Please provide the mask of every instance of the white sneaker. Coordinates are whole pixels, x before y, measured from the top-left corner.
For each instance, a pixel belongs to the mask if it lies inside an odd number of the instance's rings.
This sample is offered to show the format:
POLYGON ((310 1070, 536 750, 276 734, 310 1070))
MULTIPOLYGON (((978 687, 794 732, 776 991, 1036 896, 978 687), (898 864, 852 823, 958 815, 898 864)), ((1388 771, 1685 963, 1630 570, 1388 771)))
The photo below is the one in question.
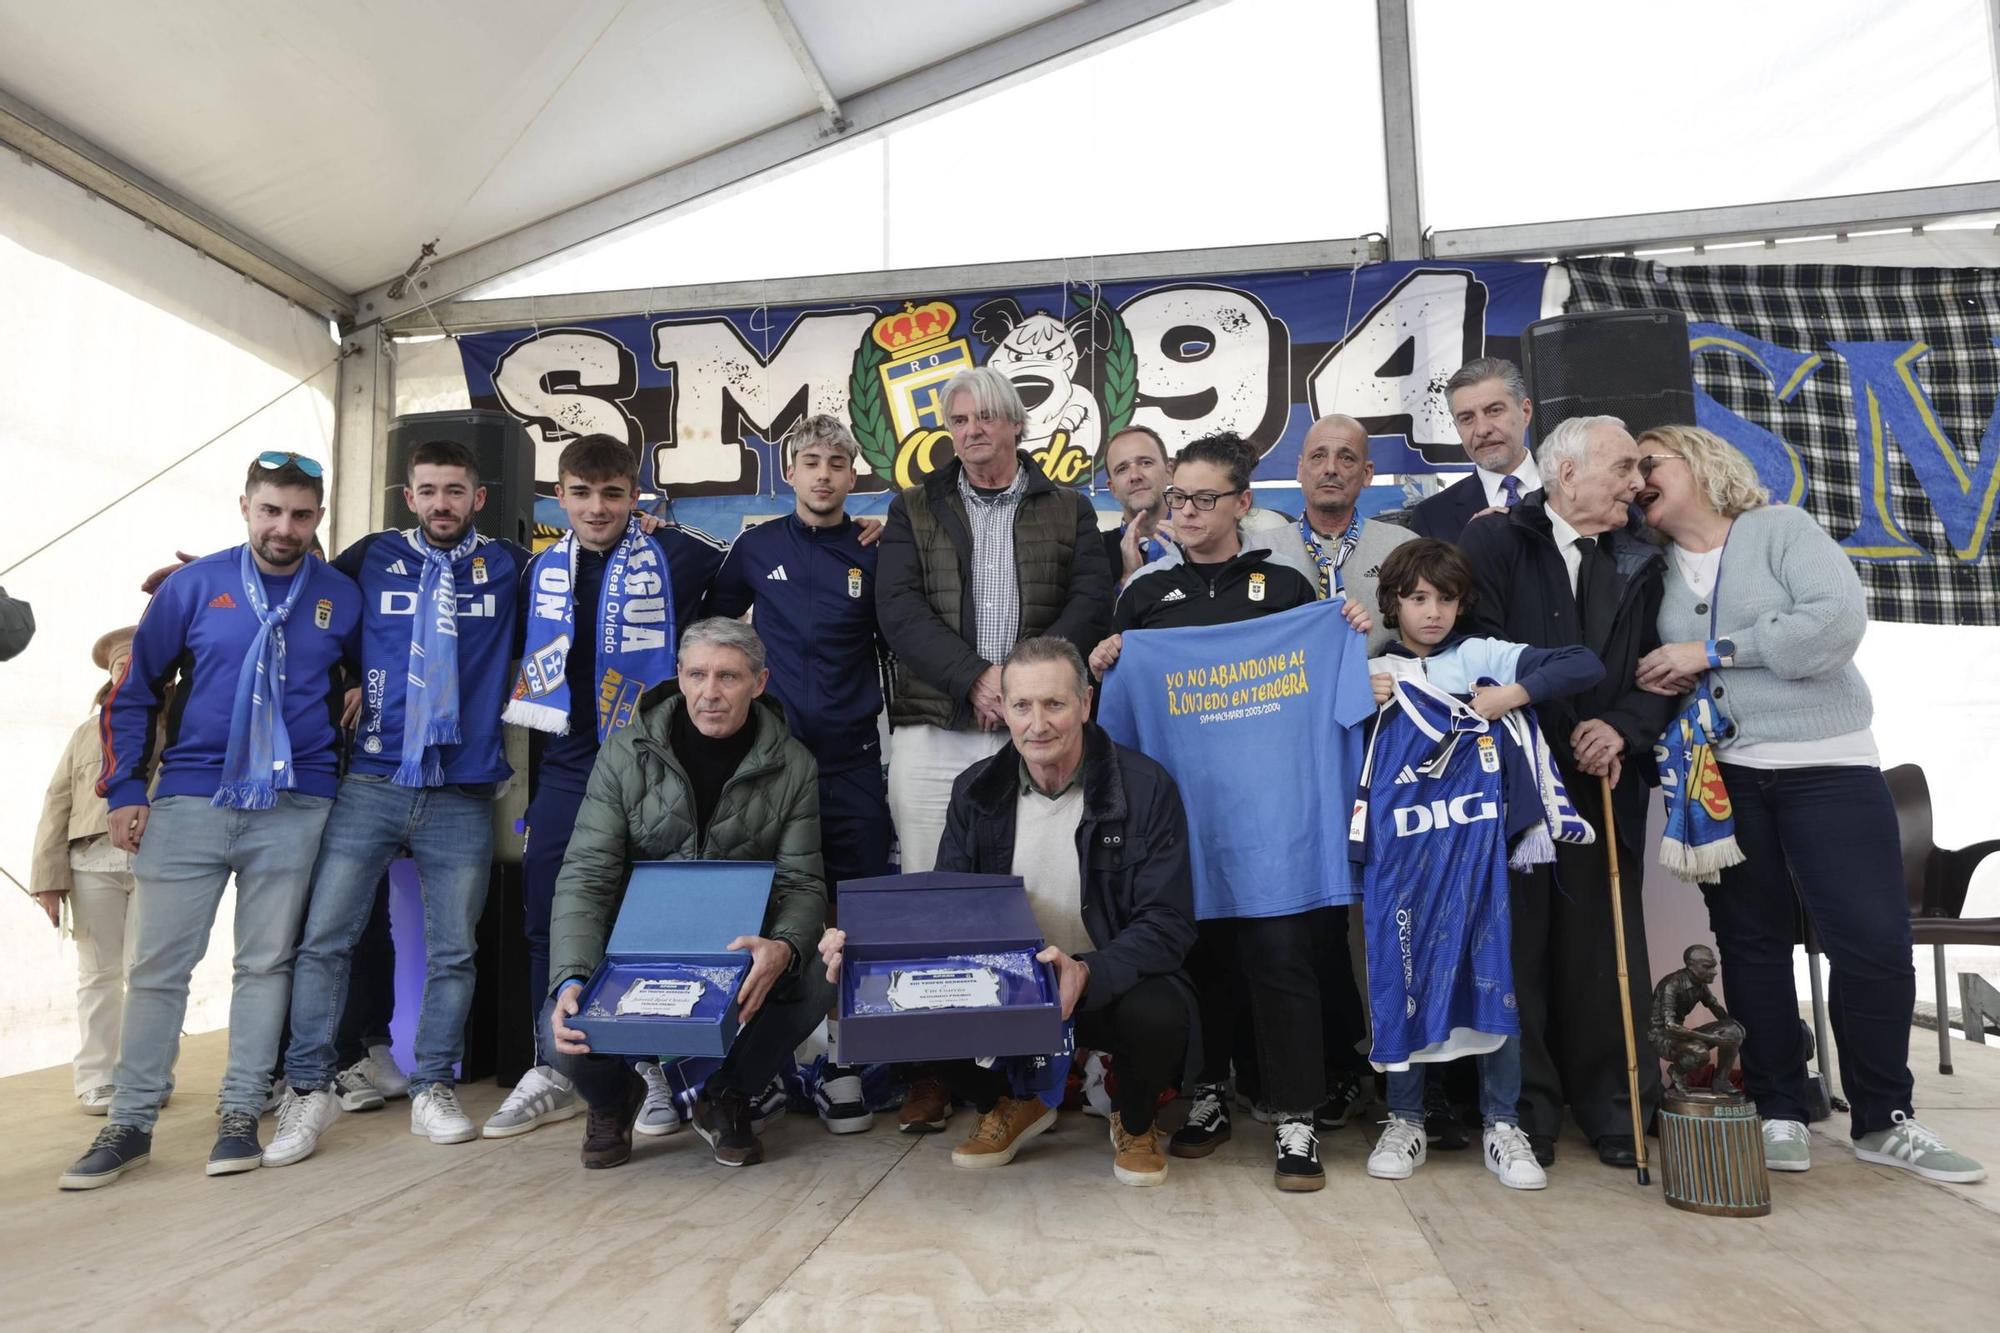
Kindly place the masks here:
POLYGON ((815 1109, 829 1132, 836 1134, 863 1133, 872 1127, 874 1116, 866 1102, 861 1078, 855 1073, 842 1069, 837 1075, 821 1079, 814 1093, 815 1109))
POLYGON ((277 1112, 277 1128, 271 1143, 264 1149, 262 1160, 264 1166, 279 1167, 299 1162, 312 1155, 321 1134, 337 1120, 340 1114, 340 1104, 330 1091, 316 1090, 302 1096, 283 1084, 284 1091, 277 1112))
POLYGON ((88 1090, 78 1095, 77 1099, 80 1110, 87 1115, 102 1116, 107 1115, 115 1095, 115 1085, 103 1085, 88 1090))
POLYGON ((1547 1187, 1547 1178, 1544 1170, 1535 1159, 1532 1145, 1526 1134, 1515 1125, 1502 1122, 1488 1127, 1483 1134, 1483 1154, 1486 1165, 1508 1189, 1539 1190, 1547 1187))
POLYGON ((646 1084, 646 1095, 633 1127, 637 1134, 654 1137, 669 1136, 687 1127, 687 1123, 678 1110, 673 1093, 659 1063, 651 1060, 635 1062, 634 1067, 646 1084))
POLYGON ((385 1098, 370 1076, 369 1062, 365 1058, 337 1074, 334 1081, 334 1092, 344 1111, 361 1112, 382 1109, 385 1104, 385 1098))
POLYGON ((260 1109, 260 1115, 269 1114, 280 1108, 291 1090, 286 1079, 281 1076, 274 1079, 268 1094, 260 1109))
POLYGON ((1767 1168, 1772 1171, 1791 1172, 1806 1172, 1810 1167, 1810 1137, 1806 1125, 1797 1121, 1783 1120, 1764 1120, 1762 1124, 1767 1168))
POLYGON ((1415 1169, 1427 1162, 1427 1138, 1422 1122, 1406 1120, 1393 1114, 1384 1124, 1384 1130, 1367 1160, 1366 1171, 1371 1177, 1395 1180, 1410 1179, 1415 1169))
POLYGON ((391 1048, 387 1043, 369 1046, 366 1061, 372 1066, 369 1072, 370 1079, 386 1099, 397 1099, 409 1096, 409 1078, 396 1062, 391 1048))
POLYGON ((540 1126, 573 1118, 584 1109, 570 1079, 551 1067, 538 1065, 525 1072, 503 1103, 484 1124, 481 1133, 486 1138, 502 1138, 526 1133, 540 1126))
POLYGON ((436 1145, 466 1142, 478 1137, 479 1132, 460 1106, 453 1085, 434 1082, 411 1100, 411 1134, 428 1137, 436 1145))

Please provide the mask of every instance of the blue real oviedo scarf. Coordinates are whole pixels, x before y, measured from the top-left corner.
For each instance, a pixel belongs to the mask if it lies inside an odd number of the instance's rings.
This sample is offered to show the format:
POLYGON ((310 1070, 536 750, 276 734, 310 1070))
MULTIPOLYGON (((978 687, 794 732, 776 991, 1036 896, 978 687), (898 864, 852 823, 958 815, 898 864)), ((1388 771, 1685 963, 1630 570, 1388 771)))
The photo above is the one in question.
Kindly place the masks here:
MULTIPOLYGON (((597 611, 594 691, 596 700, 597 738, 601 743, 631 719, 645 690, 675 674, 676 618, 666 556, 660 544, 642 530, 635 514, 619 544, 608 555, 597 611)), ((565 663, 576 633, 574 595, 578 542, 573 530, 535 557, 531 565, 526 640, 519 672, 502 720, 559 736, 569 733, 571 698, 565 663)))
POLYGON ((221 781, 211 801, 212 806, 253 810, 273 808, 278 790, 292 790, 296 782, 289 736, 283 713, 285 678, 285 623, 308 582, 308 557, 302 559, 281 604, 272 607, 248 542, 240 550, 239 574, 258 627, 238 675, 221 781))
POLYGON ((1734 837, 1733 807, 1715 756, 1718 710, 1710 692, 1710 681, 1705 674, 1654 749, 1666 815, 1660 850, 1661 864, 1680 879, 1700 883, 1720 883, 1720 870, 1746 861, 1734 837))
POLYGON ((403 537, 422 560, 407 670, 401 760, 392 782, 404 787, 429 787, 443 785, 443 772, 438 747, 460 743, 457 607, 455 566, 471 552, 481 539, 476 529, 469 528, 461 543, 447 552, 426 542, 419 529, 406 530, 403 537))

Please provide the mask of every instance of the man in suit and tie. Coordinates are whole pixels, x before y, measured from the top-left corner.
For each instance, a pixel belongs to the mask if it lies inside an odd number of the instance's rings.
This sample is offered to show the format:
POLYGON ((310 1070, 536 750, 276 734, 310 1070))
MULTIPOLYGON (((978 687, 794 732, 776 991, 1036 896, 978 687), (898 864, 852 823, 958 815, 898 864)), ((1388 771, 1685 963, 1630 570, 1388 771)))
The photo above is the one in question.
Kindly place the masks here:
POLYGON ((1473 472, 1416 505, 1410 512, 1410 524, 1419 535, 1456 543, 1474 516, 1492 509, 1509 509, 1544 483, 1525 441, 1534 410, 1519 367, 1502 358, 1482 357, 1466 363, 1447 380, 1444 390, 1449 410, 1467 456, 1475 465, 1473 472))
MULTIPOLYGON (((1656 622, 1663 591, 1664 558, 1630 507, 1641 485, 1636 444, 1617 418, 1598 416, 1565 420, 1540 446, 1539 466, 1547 490, 1530 493, 1507 513, 1478 516, 1458 542, 1475 575, 1477 595, 1468 612, 1469 632, 1544 649, 1583 643, 1602 660, 1606 672, 1598 687, 1538 706, 1539 721, 1573 805, 1603 835, 1602 777, 1609 777, 1616 820, 1628 951, 1645 958, 1643 907, 1640 894, 1653 745, 1668 723, 1674 702, 1637 687, 1636 662, 1660 642, 1656 622)), ((1557 844, 1557 862, 1510 878, 1515 979, 1522 1031, 1521 1123, 1545 1165, 1552 1161, 1565 1103, 1606 1164, 1629 1165, 1634 1158, 1612 937, 1606 844, 1557 844)), ((1658 1061, 1641 1061, 1642 1113, 1649 1118, 1659 1097, 1658 1061)), ((1644 1012, 1649 988, 1642 970, 1629 978, 1633 1012, 1644 1012)))

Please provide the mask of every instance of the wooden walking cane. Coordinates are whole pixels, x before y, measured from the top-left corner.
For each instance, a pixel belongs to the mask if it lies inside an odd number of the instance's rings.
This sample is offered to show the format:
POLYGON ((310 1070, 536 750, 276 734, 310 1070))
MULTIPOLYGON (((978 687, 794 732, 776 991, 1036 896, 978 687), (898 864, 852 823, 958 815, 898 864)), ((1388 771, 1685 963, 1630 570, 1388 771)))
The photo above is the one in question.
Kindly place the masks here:
POLYGON ((1600 780, 1608 856, 1617 979, 1627 1064, 1628 1085, 1635 1149, 1637 1183, 1642 1187, 1650 1184, 1638 1075, 1637 1052, 1629 987, 1626 944, 1623 923, 1621 878, 1612 797, 1612 784, 1608 772, 1600 780))

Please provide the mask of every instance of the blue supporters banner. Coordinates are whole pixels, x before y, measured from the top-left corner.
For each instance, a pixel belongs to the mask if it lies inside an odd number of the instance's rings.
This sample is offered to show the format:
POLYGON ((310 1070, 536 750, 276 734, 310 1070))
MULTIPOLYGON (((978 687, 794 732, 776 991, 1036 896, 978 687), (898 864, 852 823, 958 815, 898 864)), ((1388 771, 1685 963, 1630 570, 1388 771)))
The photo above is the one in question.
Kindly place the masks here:
POLYGON ((1197 918, 1277 917, 1360 900, 1358 880, 1349 860, 1347 823, 1363 763, 1360 725, 1376 711, 1366 668, 1366 636, 1349 628, 1335 599, 1249 621, 1197 628, 1128 631, 1122 635, 1121 655, 1102 685, 1098 721, 1115 740, 1155 759, 1177 780, 1189 819, 1197 918))
MULTIPOLYGON (((1236 430, 1260 451, 1256 481, 1281 489, 1266 500, 1284 507, 1304 434, 1316 416, 1342 411, 1369 425, 1378 483, 1362 506, 1371 512, 1401 504, 1401 492, 1385 478, 1468 466, 1437 390, 1457 366, 1478 355, 1516 356, 1521 330, 1539 316, 1546 265, 1421 262, 1214 277, 1038 286, 1001 291, 943 292, 912 299, 687 311, 464 335, 458 339, 472 407, 505 410, 524 422, 537 446, 537 486, 551 497, 560 448, 583 433, 622 437, 642 456, 642 483, 672 496, 681 518, 733 533, 732 515, 781 511, 792 503, 775 443, 802 416, 827 412, 849 422, 860 446, 862 481, 851 509, 866 514, 952 456, 937 394, 955 372, 979 364, 1002 368, 1018 387, 1029 415, 1023 445, 1052 480, 1102 493, 1102 445, 1128 423, 1157 430, 1170 450, 1211 431, 1236 430)), ((537 519, 560 527, 561 513, 546 499, 537 519)))

